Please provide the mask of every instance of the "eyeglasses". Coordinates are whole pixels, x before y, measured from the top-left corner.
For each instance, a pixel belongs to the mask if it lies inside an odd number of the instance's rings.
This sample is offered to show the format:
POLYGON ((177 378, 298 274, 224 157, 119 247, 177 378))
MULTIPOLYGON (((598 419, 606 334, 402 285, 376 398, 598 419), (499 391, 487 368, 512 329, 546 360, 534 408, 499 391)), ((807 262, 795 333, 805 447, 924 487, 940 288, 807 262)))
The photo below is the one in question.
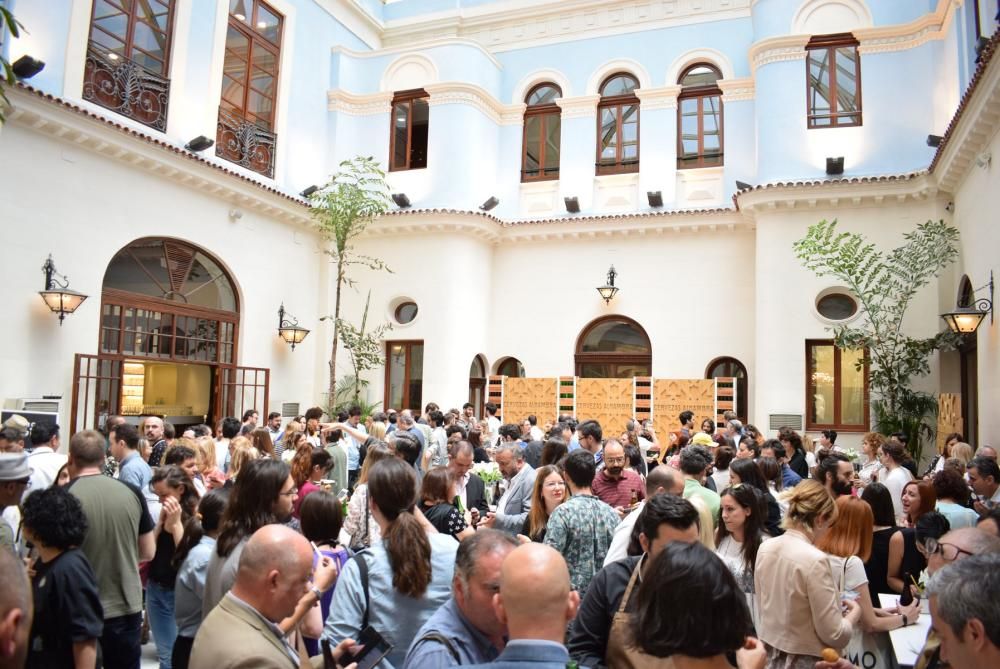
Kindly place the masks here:
POLYGON ((24 478, 26 479, 22 479, 11 481, 11 483, 23 485, 27 488, 31 488, 31 482, 30 478, 24 478))
POLYGON ((956 560, 961 555, 973 556, 974 554, 953 544, 940 542, 936 538, 928 537, 922 542, 916 542, 917 548, 927 556, 938 554, 945 560, 950 562, 956 560))
POLYGON ((282 492, 278 494, 281 496, 288 497, 292 497, 298 494, 298 489, 293 487, 293 488, 285 492, 282 492))
POLYGON ((605 462, 609 464, 623 464, 627 461, 625 457, 615 457, 613 458, 605 458, 605 462))
POLYGON ((565 482, 561 481, 556 482, 548 482, 544 484, 545 488, 553 489, 565 487, 565 482))

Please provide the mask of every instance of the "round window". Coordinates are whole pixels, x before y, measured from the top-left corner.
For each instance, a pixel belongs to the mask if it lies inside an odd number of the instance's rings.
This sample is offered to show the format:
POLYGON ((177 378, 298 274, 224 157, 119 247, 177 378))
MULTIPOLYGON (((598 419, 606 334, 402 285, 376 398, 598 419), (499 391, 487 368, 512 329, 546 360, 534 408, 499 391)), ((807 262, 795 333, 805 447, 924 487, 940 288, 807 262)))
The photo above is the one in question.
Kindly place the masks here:
POLYGON ((849 319, 855 315, 858 311, 858 304, 854 297, 848 294, 839 292, 834 292, 822 296, 817 299, 816 306, 817 312, 823 317, 832 321, 841 321, 849 319))
POLYGON ((408 324, 414 320, 418 312, 418 307, 416 303, 411 301, 406 301, 397 306, 394 313, 395 320, 400 324, 408 324))

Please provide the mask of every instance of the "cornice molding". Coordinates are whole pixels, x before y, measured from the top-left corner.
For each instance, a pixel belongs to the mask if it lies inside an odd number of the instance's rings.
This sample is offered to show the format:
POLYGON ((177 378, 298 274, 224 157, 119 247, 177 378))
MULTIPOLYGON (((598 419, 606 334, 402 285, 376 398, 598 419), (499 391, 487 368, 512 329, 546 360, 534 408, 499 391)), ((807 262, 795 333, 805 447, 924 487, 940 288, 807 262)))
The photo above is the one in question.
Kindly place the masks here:
POLYGON ((945 39, 956 10, 963 4, 963 0, 940 0, 934 12, 928 13, 910 23, 860 29, 854 31, 854 35, 860 41, 859 54, 884 53, 904 50, 918 47, 932 40, 945 39))
POLYGON ((636 95, 640 100, 642 111, 648 111, 660 109, 676 109, 678 96, 681 91, 681 86, 677 85, 672 85, 663 87, 643 89, 641 88, 635 91, 636 95))
POLYGON ((561 98, 557 99, 556 103, 561 110, 561 119, 584 118, 591 118, 596 116, 596 110, 600 99, 600 95, 588 95, 584 96, 580 96, 561 98))
POLYGON ((462 104, 474 107, 498 125, 518 125, 522 123, 524 110, 526 107, 525 103, 506 105, 500 102, 484 89, 476 85, 456 82, 444 82, 446 83, 431 84, 424 87, 428 93, 430 106, 453 104, 462 104))
POLYGON ((755 80, 751 77, 746 78, 732 79, 721 79, 717 83, 723 94, 722 99, 723 102, 733 102, 738 101, 753 100, 755 96, 755 80))
POLYGON ((312 232, 315 227, 306 203, 290 195, 276 192, 269 186, 243 177, 208 158, 190 155, 162 145, 163 141, 141 133, 91 117, 86 110, 77 111, 19 88, 9 88, 7 94, 13 104, 8 116, 8 124, 59 140, 82 151, 88 151, 123 164, 131 168, 206 194, 215 199, 225 201, 312 232))
POLYGON ((328 91, 328 110, 354 116, 362 116, 391 113, 392 92, 383 92, 368 94, 354 94, 342 89, 333 89, 328 91))
POLYGON ((386 22, 381 41, 387 47, 421 44, 444 37, 460 37, 474 40, 493 52, 525 48, 533 46, 733 18, 750 17, 750 0, 700 0, 696 2, 678 2, 674 0, 510 0, 475 7, 451 10, 386 22))
POLYGON ((748 54, 752 73, 756 73, 757 68, 770 63, 802 59, 806 56, 805 47, 811 37, 805 35, 793 35, 765 39, 755 43, 750 48, 748 54))
POLYGON ((357 0, 314 0, 317 4, 351 32, 373 49, 379 48, 381 44, 384 25, 364 9, 357 0))
MULTIPOLYGON (((419 46, 419 52, 424 52, 437 47, 462 46, 473 48, 478 51, 499 69, 503 68, 501 62, 480 43, 470 39, 451 37, 447 36, 422 42, 419 46)), ((362 59, 379 58, 383 56, 418 52, 412 44, 405 43, 399 45, 366 51, 355 50, 341 45, 331 46, 331 54, 342 54, 353 58, 362 59)))

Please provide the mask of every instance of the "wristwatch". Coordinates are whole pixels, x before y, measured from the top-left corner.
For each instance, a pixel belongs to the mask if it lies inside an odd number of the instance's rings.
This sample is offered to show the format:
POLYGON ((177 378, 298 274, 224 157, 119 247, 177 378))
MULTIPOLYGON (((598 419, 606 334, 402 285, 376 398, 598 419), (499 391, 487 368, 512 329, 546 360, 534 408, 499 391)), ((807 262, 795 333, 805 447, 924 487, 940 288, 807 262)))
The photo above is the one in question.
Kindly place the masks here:
MULTIPOLYGON (((310 590, 316 597, 317 600, 321 600, 323 595, 323 591, 321 591, 317 586, 311 586, 310 590)), ((905 615, 904 617, 904 626, 905 624, 905 615)))
POLYGON ((903 623, 902 627, 903 626, 904 627, 908 626, 909 622, 907 617, 905 613, 901 614, 903 623))

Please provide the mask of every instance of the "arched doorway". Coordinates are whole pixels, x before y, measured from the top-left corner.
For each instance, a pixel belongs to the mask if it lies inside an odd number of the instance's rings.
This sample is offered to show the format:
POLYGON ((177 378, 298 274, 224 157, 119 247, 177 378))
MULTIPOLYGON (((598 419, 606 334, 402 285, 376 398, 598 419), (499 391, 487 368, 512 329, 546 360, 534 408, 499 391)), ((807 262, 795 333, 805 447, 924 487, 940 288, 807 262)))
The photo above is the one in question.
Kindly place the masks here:
POLYGON ((102 427, 105 416, 119 413, 136 422, 141 415, 162 415, 178 428, 227 416, 238 416, 251 407, 264 414, 267 410, 269 371, 261 368, 236 367, 240 315, 238 287, 221 262, 206 251, 185 241, 163 238, 136 239, 116 253, 107 267, 103 283, 98 355, 76 355, 71 430, 102 427))
POLYGON ((635 321, 624 316, 615 315, 599 318, 586 325, 577 339, 575 358, 576 376, 586 378, 630 378, 638 376, 649 376, 651 372, 651 344, 645 329, 635 321))
POLYGON ((525 369, 522 363, 517 358, 511 357, 504 357, 497 361, 496 366, 496 374, 502 376, 514 377, 521 378, 525 377, 525 369))
POLYGON ((469 397, 468 402, 473 405, 476 416, 483 416, 483 408, 485 403, 487 376, 486 370, 487 366, 484 358, 480 355, 475 355, 470 366, 469 377, 469 397))
MULTIPOLYGON (((734 409, 739 420, 746 423, 748 419, 748 374, 745 366, 737 359, 725 356, 714 359, 708 364, 705 374, 705 379, 734 379, 733 385, 735 389, 736 399, 734 409)), ((720 405, 720 415, 722 410, 720 405)))

